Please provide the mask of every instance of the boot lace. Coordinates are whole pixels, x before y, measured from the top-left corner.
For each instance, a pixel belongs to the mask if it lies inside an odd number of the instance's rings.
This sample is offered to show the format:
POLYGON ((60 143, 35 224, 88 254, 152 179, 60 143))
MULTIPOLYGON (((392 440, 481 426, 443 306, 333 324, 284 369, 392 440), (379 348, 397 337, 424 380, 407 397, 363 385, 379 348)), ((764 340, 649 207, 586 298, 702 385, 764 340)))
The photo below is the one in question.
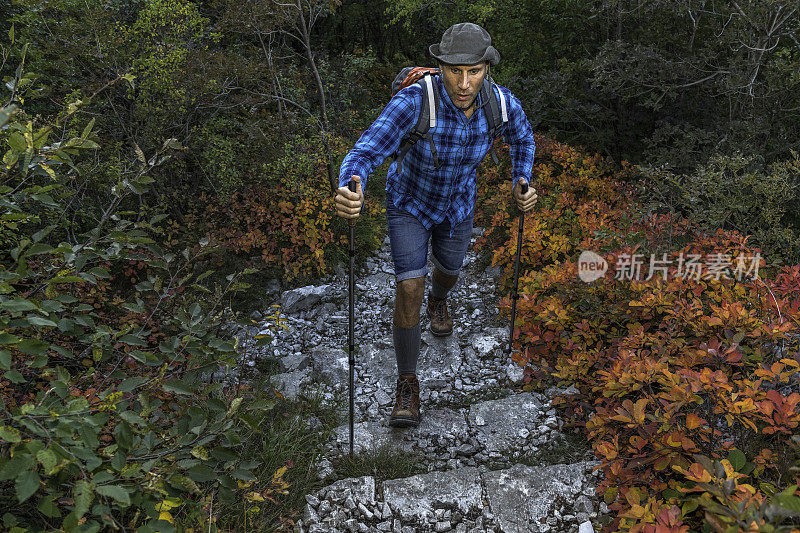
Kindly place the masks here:
POLYGON ((446 320, 446 300, 440 300, 432 299, 433 308, 433 312, 436 317, 440 320, 446 320))
POLYGON ((410 407, 413 391, 411 383, 404 380, 400 382, 400 386, 401 408, 406 409, 410 407))

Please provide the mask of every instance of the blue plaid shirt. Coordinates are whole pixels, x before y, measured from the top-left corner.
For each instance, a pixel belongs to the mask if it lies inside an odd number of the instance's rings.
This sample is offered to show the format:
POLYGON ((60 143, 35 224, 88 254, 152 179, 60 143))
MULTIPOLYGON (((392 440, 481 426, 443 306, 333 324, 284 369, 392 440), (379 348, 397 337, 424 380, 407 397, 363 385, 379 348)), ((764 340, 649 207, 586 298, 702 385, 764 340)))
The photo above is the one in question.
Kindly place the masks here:
MULTIPOLYGON (((398 208, 413 214, 428 229, 448 218, 452 227, 461 222, 472 213, 477 193, 476 180, 478 166, 491 148, 492 140, 489 135, 487 120, 483 109, 477 108, 468 120, 450 99, 438 74, 435 85, 439 93, 436 127, 427 131, 433 138, 440 167, 436 169, 428 139, 417 141, 402 160, 402 174, 397 174, 397 163, 393 162, 388 170, 386 187, 387 197, 398 208)), ((390 101, 375 121, 362 135, 343 160, 340 168, 339 185, 345 187, 353 175, 360 176, 364 191, 368 176, 389 157, 396 153, 403 137, 411 131, 419 116, 423 102, 423 90, 417 83, 399 91, 390 101)), ((508 123, 501 126, 498 131, 510 146, 513 182, 515 186, 520 176, 530 181, 535 149, 533 132, 519 101, 508 89, 495 84, 495 91, 502 90, 508 104, 508 123)), ((479 95, 478 106, 482 105, 479 95)))

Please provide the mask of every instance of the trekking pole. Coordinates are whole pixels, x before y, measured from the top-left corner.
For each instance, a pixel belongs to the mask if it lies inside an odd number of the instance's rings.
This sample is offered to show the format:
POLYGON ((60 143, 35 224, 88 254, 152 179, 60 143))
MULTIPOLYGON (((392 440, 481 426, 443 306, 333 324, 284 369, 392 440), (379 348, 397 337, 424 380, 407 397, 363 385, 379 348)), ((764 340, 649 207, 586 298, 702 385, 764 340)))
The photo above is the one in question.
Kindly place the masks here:
MULTIPOLYGON (((348 334, 349 344, 349 430, 350 443, 349 452, 351 459, 353 456, 354 424, 354 363, 354 295, 355 287, 354 274, 355 238, 354 231, 355 219, 348 220, 349 228, 349 330, 348 334)), ((351 192, 357 192, 356 181, 350 180, 348 186, 351 192)))
MULTIPOLYGON (((512 304, 509 337, 509 342, 507 352, 511 354, 514 337, 514 327, 516 310, 516 306, 518 298, 518 287, 521 251, 521 246, 523 238, 524 215, 526 214, 522 211, 519 218, 518 240, 515 260, 514 275, 514 285, 512 297, 512 304)), ((521 184, 521 192, 523 195, 528 193, 528 184, 526 183, 521 184)))

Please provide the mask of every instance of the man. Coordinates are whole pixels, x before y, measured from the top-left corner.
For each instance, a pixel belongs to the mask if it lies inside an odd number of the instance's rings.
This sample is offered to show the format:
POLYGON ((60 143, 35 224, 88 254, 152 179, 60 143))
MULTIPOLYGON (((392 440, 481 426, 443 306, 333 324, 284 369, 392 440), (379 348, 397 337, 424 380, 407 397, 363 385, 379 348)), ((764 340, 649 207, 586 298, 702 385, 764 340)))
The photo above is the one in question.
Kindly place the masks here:
MULTIPOLYGON (((462 23, 449 27, 438 44, 430 45, 429 52, 439 62, 440 74, 436 76, 435 90, 439 91, 435 127, 429 130, 433 143, 418 141, 406 154, 400 166, 395 162, 389 167, 386 189, 388 231, 396 279, 393 337, 399 375, 394 408, 389 420, 390 427, 418 426, 420 418, 419 383, 415 371, 420 348, 420 314, 427 271, 428 241, 432 243, 433 272, 427 306, 432 335, 445 336, 452 334, 453 322, 448 313, 446 296, 457 280, 471 238, 476 188, 476 169, 491 147, 492 141, 479 93, 492 65, 496 65, 500 59, 487 31, 473 23, 462 23)), ((363 191, 368 176, 388 157, 395 155, 402 140, 417 122, 425 96, 420 85, 414 84, 397 92, 374 123, 362 135, 343 161, 340 170, 340 185, 335 198, 337 214, 346 219, 358 218, 364 200, 363 191), (349 191, 347 186, 351 179, 357 183, 356 193, 349 191)), ((523 196, 521 188, 531 174, 535 148, 532 130, 519 101, 505 88, 495 85, 495 93, 502 91, 508 106, 508 120, 498 131, 510 145, 513 168, 513 195, 520 209, 529 212, 538 198, 533 186, 523 196)))

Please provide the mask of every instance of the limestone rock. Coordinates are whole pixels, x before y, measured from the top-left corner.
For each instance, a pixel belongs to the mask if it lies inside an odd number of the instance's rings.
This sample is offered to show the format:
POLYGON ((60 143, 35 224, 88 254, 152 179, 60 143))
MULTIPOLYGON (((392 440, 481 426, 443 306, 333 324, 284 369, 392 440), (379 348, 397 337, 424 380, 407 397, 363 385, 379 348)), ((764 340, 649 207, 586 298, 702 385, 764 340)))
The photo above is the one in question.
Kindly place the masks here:
POLYGON ((309 368, 304 368, 306 369, 277 374, 270 377, 270 381, 275 388, 283 393, 286 398, 293 401, 298 399, 302 386, 306 384, 310 381, 311 375, 309 368))
POLYGON ((477 358, 485 358, 491 356, 496 349, 501 349, 507 337, 507 331, 499 328, 489 328, 484 332, 476 334, 470 337, 469 344, 475 348, 477 358))
POLYGON ((349 367, 348 354, 340 349, 324 347, 317 347, 312 350, 311 358, 314 369, 314 377, 328 382, 331 386, 342 388, 347 386, 349 378, 349 367))
POLYGON ((514 384, 521 384, 523 380, 524 376, 524 369, 518 365, 514 362, 509 362, 505 367, 506 376, 509 381, 514 384))
MULTIPOLYGON (((421 417, 420 426, 413 428, 392 428, 384 425, 383 421, 371 421, 354 423, 354 440, 353 444, 354 454, 375 453, 383 447, 389 447, 394 451, 407 453, 424 452, 435 447, 442 448, 455 447, 459 437, 467 434, 468 428, 463 415, 448 408, 429 410, 421 417)), ((349 423, 335 428, 330 445, 339 454, 349 453, 349 423)))
POLYGON ((517 464, 508 469, 483 473, 483 478, 486 485, 489 502, 501 530, 508 532, 531 532, 535 533, 552 530, 547 520, 551 515, 551 509, 557 501, 572 502, 583 489, 590 463, 579 463, 570 465, 555 465, 540 467, 533 467, 517 464))
POLYGON ((538 428, 541 423, 539 416, 542 404, 540 400, 531 393, 522 393, 499 399, 472 404, 468 413, 468 421, 478 434, 478 439, 482 442, 489 453, 494 452, 502 456, 513 450, 519 450, 527 441, 532 433, 538 433, 538 428))
POLYGON ((297 313, 310 308, 315 305, 324 298, 331 297, 334 293, 333 286, 329 285, 308 286, 290 290, 283 293, 281 297, 282 312, 286 314, 297 313))
POLYGON ((405 521, 412 521, 424 524, 437 508, 457 508, 465 514, 482 508, 481 497, 481 488, 478 468, 466 467, 453 470, 416 475, 406 478, 385 481, 382 485, 384 498, 400 517, 405 521))
POLYGON ((291 372, 304 369, 310 365, 311 361, 310 357, 308 355, 298 354, 291 354, 281 358, 279 361, 282 372, 291 372))

